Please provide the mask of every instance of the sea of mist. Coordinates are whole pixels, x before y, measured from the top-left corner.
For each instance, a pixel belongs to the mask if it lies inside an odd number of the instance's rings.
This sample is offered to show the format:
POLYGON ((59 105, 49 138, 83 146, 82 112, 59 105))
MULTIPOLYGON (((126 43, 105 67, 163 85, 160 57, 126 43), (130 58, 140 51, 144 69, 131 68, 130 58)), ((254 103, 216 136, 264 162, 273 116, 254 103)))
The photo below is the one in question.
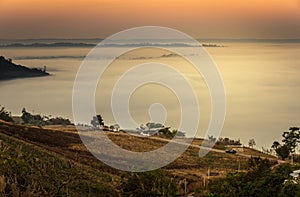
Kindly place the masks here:
MULTIPOLYGON (((207 47, 206 49, 217 65, 225 85, 227 97, 227 114, 221 136, 239 139, 246 145, 250 138, 255 138, 258 150, 262 147, 269 148, 274 140, 280 140, 282 132, 292 126, 300 126, 300 104, 299 100, 300 88, 300 44, 292 42, 245 42, 219 42, 217 47, 207 47)), ((0 54, 8 58, 12 58, 14 62, 31 67, 46 67, 51 76, 47 77, 24 79, 19 79, 0 82, 0 104, 4 106, 15 115, 20 115, 23 106, 30 112, 56 116, 61 116, 72 119, 72 90, 77 71, 85 57, 92 47, 66 46, 64 47, 0 47, 0 54)), ((203 79, 184 58, 174 55, 170 55, 170 52, 161 50, 148 49, 126 54, 115 61, 109 68, 99 82, 95 97, 97 112, 102 114, 105 122, 109 125, 115 123, 110 106, 110 96, 113 85, 122 73, 133 66, 146 62, 156 61, 171 65, 180 70, 189 80, 195 90, 199 100, 201 116, 198 137, 204 137, 211 115, 209 92, 203 79)), ((137 123, 145 123, 152 119, 149 114, 149 107, 154 103, 161 103, 167 110, 166 125, 177 129, 180 118, 180 108, 178 100, 175 95, 164 87, 154 84, 150 84, 141 87, 133 94, 130 103, 131 114, 137 123)), ((101 64, 101 60, 110 57, 113 47, 108 47, 107 53, 94 58, 101 64)), ((158 71, 154 74, 164 77, 169 76, 158 71)), ((5 42, 1 41, 1 45, 15 43, 16 41, 5 42)), ((23 42, 28 44, 38 42, 35 40, 31 42, 23 42)), ((158 113, 158 117, 160 113, 159 109, 154 109, 158 113)), ((95 39, 87 43, 95 43, 95 39)), ((166 118, 161 116, 155 120, 166 118)), ((47 43, 58 42, 51 40, 47 43)), ((194 55, 188 53, 184 56, 194 55)), ((139 77, 143 75, 148 73, 141 73, 139 77)))

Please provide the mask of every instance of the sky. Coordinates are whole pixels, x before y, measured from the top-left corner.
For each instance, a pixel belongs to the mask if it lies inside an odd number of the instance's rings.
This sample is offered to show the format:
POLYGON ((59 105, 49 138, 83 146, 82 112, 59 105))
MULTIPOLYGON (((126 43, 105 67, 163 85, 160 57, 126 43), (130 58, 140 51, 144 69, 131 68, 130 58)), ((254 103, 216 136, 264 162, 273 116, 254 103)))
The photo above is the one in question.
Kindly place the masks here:
POLYGON ((250 1, 234 0, 153 0, 149 1, 143 0, 0 0, 0 38, 9 39, 40 38, 104 38, 110 35, 129 28, 149 25, 170 27, 184 32, 196 38, 300 38, 300 0, 254 0, 250 1))

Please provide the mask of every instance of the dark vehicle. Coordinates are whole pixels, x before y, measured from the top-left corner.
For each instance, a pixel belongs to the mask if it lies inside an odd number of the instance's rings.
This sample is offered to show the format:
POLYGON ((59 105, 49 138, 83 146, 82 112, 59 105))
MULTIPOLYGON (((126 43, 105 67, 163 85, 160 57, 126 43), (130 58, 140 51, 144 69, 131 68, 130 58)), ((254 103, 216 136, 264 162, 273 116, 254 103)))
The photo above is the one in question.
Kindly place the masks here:
POLYGON ((224 152, 232 154, 238 153, 234 150, 227 150, 224 152))

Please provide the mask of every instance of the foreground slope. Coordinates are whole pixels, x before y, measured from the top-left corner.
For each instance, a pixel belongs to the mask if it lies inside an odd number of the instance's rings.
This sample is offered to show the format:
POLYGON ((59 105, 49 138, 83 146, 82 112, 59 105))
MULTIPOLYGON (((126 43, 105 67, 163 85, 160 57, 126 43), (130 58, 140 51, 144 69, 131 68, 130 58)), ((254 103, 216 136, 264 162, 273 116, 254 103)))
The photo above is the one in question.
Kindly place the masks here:
POLYGON ((0 140, 1 144, 0 149, 0 196, 68 196, 66 195, 75 196, 99 196, 100 193, 103 196, 117 196, 117 192, 112 184, 113 177, 109 175, 67 159, 59 155, 39 147, 0 133, 0 140))
MULTIPOLYGON (((74 127, 65 128, 63 132, 61 128, 43 128, 18 125, 0 121, 0 139, 9 146, 9 153, 18 157, 19 146, 27 148, 20 148, 24 151, 24 162, 35 163, 37 160, 42 167, 35 168, 34 166, 30 166, 32 174, 29 178, 34 179, 35 174, 40 171, 45 171, 37 178, 48 183, 48 179, 57 180, 57 186, 51 186, 52 190, 58 192, 59 187, 63 187, 60 192, 71 192, 72 186, 68 187, 63 185, 76 184, 83 184, 79 182, 68 181, 68 175, 73 174, 74 179, 83 179, 85 187, 78 189, 85 193, 80 196, 87 196, 90 189, 99 194, 104 194, 114 195, 115 193, 122 194, 127 191, 124 185, 124 180, 131 180, 133 174, 120 171, 110 167, 98 160, 89 152, 81 141, 79 135, 74 127), (64 171, 58 173, 44 170, 57 168, 64 171), (109 184, 104 183, 108 180, 109 184), (27 162, 26 158, 30 158, 27 162)), ((187 187, 187 192, 191 193, 200 188, 204 188, 208 182, 225 176, 227 172, 242 171, 247 170, 248 155, 238 155, 227 154, 222 150, 214 150, 210 152, 204 157, 199 157, 199 145, 194 143, 186 152, 173 162, 162 169, 162 170, 171 174, 171 178, 178 189, 177 195, 184 194, 185 182, 187 187)), ((168 143, 168 140, 156 138, 145 138, 124 134, 106 133, 113 142, 125 149, 138 152, 154 150, 168 143)), ((73 188, 74 193, 77 190, 73 188)))

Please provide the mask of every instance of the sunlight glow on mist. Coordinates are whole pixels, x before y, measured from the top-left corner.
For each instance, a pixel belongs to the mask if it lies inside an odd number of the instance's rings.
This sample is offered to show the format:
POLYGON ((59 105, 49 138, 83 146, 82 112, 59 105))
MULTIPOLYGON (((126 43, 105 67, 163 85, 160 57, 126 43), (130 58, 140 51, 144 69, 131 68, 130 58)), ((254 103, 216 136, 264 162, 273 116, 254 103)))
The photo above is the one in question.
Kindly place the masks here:
POLYGON ((191 0, 187 1, 179 0, 169 0, 161 1, 157 0, 149 1, 127 0, 128 1, 112 0, 78 0, 74 1, 68 0, 2 0, 0 3, 0 23, 1 27, 0 38, 11 37, 9 38, 56 37, 104 37, 121 30, 136 26, 155 25, 172 27, 188 33, 197 38, 202 37, 261 37, 265 38, 276 37, 299 37, 300 33, 300 11, 299 0, 289 0, 285 1, 277 0, 254 0, 250 2, 246 1, 234 0, 221 1, 217 0, 191 0))

